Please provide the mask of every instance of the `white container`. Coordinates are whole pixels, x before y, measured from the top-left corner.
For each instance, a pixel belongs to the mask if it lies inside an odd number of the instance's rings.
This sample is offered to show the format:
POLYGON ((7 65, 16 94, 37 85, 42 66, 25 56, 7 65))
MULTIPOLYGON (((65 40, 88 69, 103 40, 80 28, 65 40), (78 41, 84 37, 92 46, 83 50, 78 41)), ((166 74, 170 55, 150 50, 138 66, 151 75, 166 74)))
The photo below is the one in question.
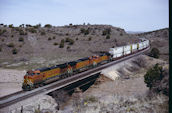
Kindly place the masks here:
POLYGON ((131 52, 131 45, 128 45, 124 46, 124 55, 130 54, 131 52))
POLYGON ((138 51, 137 50, 137 44, 132 44, 132 52, 138 51))
POLYGON ((114 56, 112 57, 115 58, 123 56, 123 46, 121 47, 110 48, 110 49, 109 53, 114 56))
POLYGON ((149 40, 146 40, 146 47, 150 46, 149 45, 149 40))
POLYGON ((143 42, 139 42, 138 45, 139 43, 139 50, 143 49, 144 45, 143 46, 143 42))
POLYGON ((144 41, 143 44, 143 48, 146 48, 147 44, 147 41, 144 41))

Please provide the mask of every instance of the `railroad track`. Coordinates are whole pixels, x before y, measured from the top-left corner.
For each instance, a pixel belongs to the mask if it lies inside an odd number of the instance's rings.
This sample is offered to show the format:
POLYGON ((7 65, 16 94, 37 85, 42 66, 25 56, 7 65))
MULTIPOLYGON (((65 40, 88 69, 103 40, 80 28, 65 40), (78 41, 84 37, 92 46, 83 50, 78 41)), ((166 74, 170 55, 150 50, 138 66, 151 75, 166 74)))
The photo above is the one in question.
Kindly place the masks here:
POLYGON ((70 77, 66 78, 62 80, 57 81, 45 86, 37 88, 31 91, 20 91, 13 94, 8 95, 4 97, 0 98, 0 109, 11 105, 28 98, 39 94, 46 94, 55 90, 60 89, 66 86, 81 80, 93 75, 101 72, 101 70, 118 63, 126 60, 139 55, 143 53, 148 50, 149 50, 150 47, 147 48, 134 54, 132 54, 128 56, 122 58, 106 64, 98 66, 98 67, 85 71, 81 73, 79 73, 70 77))

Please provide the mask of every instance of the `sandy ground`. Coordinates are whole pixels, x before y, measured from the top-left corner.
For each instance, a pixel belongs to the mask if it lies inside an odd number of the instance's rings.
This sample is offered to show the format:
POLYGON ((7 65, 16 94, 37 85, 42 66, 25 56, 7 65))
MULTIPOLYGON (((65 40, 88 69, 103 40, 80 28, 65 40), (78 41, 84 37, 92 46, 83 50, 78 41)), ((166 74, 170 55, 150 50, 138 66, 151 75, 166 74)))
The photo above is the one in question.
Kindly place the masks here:
POLYGON ((26 72, 25 70, 21 71, 20 70, 8 69, 0 69, 0 79, 1 77, 0 82, 0 97, 2 97, 6 95, 8 95, 15 92, 22 90, 21 88, 22 86, 23 78, 26 72))

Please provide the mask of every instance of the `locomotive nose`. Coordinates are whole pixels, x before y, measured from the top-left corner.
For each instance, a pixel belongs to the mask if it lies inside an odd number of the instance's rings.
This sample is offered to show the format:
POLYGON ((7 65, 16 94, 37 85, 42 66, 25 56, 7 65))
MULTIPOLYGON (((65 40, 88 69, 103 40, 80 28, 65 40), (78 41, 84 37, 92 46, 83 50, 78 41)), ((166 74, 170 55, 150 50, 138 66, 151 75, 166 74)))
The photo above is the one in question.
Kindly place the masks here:
POLYGON ((25 79, 28 77, 25 75, 24 78, 25 79))

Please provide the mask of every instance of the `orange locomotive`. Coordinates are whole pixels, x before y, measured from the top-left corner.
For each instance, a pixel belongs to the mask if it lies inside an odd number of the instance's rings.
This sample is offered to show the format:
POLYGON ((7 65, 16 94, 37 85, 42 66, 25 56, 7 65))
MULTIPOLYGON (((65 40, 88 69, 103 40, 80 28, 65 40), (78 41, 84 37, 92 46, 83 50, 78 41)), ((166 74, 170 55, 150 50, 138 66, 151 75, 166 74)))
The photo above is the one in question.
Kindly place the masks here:
POLYGON ((24 81, 22 86, 23 90, 30 90, 43 85, 59 80, 73 75, 80 72, 87 70, 91 68, 93 68, 99 65, 106 63, 111 60, 111 55, 109 53, 105 53, 98 56, 95 56, 83 58, 76 61, 74 61, 58 65, 52 66, 52 67, 37 69, 29 71, 28 71, 24 77, 24 81))

